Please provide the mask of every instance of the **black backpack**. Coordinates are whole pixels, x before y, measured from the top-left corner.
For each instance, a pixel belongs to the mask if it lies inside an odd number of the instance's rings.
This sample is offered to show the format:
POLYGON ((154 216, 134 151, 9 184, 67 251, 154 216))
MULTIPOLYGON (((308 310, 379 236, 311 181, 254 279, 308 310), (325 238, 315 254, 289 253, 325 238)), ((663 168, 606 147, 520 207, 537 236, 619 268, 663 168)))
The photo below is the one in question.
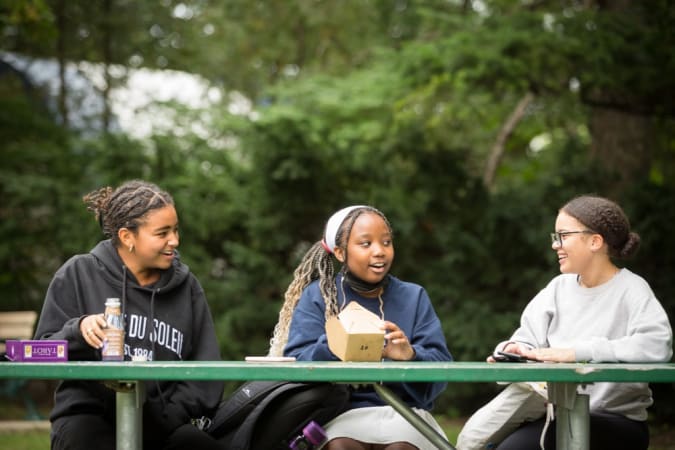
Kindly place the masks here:
POLYGON ((295 383, 283 381, 251 381, 243 384, 229 397, 222 401, 207 431, 230 449, 235 450, 265 450, 288 449, 291 441, 302 433, 303 427, 313 420, 322 426, 348 409, 350 392, 349 387, 343 384, 323 383, 295 383))

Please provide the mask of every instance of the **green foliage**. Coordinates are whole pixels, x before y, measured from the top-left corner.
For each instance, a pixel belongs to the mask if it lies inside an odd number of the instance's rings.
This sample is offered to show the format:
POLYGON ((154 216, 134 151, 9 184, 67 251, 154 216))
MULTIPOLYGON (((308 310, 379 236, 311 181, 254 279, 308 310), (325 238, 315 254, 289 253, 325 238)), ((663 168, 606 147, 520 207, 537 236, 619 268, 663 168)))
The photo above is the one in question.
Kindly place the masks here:
POLYGON ((2 149, 3 161, 0 171, 0 288, 7 295, 3 305, 9 309, 39 309, 46 286, 54 271, 64 259, 87 246, 82 231, 87 229, 85 208, 78 206, 83 190, 76 174, 86 165, 87 155, 70 148, 70 136, 51 122, 47 116, 28 101, 12 100, 0 102, 0 127, 3 145, 2 149))

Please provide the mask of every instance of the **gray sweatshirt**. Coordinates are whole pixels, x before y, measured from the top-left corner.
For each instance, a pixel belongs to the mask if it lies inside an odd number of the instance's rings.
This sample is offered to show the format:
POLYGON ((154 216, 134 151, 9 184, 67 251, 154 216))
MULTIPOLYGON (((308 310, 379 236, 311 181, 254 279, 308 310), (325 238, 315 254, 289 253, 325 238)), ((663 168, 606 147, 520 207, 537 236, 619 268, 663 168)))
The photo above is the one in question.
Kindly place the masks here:
MULTIPOLYGON (((672 355, 672 330, 666 313, 646 281, 641 277, 624 268, 605 284, 591 288, 586 288, 579 285, 576 274, 564 274, 556 277, 530 301, 522 313, 520 326, 509 340, 530 348, 574 348, 578 362, 614 362, 635 363, 668 362, 672 355)), ((652 395, 647 383, 597 383, 578 388, 582 392, 590 395, 590 412, 605 412, 619 414, 634 420, 646 421, 648 408, 653 402, 652 395)))

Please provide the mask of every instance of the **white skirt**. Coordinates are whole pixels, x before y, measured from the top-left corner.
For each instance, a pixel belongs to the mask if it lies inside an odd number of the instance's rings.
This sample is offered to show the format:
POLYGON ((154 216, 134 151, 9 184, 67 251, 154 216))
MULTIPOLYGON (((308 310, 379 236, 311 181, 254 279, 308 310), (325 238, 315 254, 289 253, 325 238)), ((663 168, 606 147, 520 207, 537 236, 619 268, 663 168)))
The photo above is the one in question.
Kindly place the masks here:
MULTIPOLYGON (((407 442, 422 450, 434 450, 435 446, 428 440, 403 417, 390 406, 377 406, 358 408, 349 410, 330 421, 324 427, 328 436, 327 442, 338 437, 348 437, 362 442, 374 444, 386 444, 396 442, 407 442)), ((429 411, 417 408, 412 408, 422 419, 439 432, 441 436, 447 436, 429 411)))

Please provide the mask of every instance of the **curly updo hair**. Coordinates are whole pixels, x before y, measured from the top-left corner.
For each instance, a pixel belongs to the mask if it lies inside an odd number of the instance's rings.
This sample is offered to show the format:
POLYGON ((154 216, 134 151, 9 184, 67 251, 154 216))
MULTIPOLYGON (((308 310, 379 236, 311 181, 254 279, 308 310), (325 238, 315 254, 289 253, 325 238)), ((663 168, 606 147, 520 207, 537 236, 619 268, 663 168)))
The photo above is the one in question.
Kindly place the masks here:
POLYGON ((601 235, 608 246, 608 256, 619 259, 628 259, 636 254, 640 246, 640 236, 631 230, 629 220, 620 206, 607 198, 591 195, 583 195, 573 199, 562 207, 561 211, 573 217, 594 232, 601 235))
POLYGON ((169 205, 175 205, 172 196, 154 184, 141 180, 132 180, 124 183, 115 189, 111 187, 105 187, 91 192, 83 197, 83 201, 87 204, 87 209, 94 212, 97 219, 105 236, 110 239, 116 247, 121 245, 117 232, 122 228, 126 228, 135 233, 139 226, 143 224, 148 213, 153 210, 162 208, 169 205))
MULTIPOLYGON (((325 318, 327 319, 338 314, 340 310, 338 303, 338 294, 335 282, 332 254, 327 251, 322 236, 321 240, 315 242, 305 254, 300 263, 294 272, 293 278, 284 295, 284 302, 281 308, 278 321, 274 328, 273 335, 270 341, 269 356, 282 356, 284 348, 287 343, 292 316, 303 291, 314 280, 319 280, 319 288, 325 304, 325 318)), ((348 213, 340 224, 335 237, 335 242, 339 247, 346 249, 348 240, 353 226, 360 215, 370 213, 380 216, 393 235, 391 226, 387 218, 382 212, 371 206, 359 206, 348 213)))

